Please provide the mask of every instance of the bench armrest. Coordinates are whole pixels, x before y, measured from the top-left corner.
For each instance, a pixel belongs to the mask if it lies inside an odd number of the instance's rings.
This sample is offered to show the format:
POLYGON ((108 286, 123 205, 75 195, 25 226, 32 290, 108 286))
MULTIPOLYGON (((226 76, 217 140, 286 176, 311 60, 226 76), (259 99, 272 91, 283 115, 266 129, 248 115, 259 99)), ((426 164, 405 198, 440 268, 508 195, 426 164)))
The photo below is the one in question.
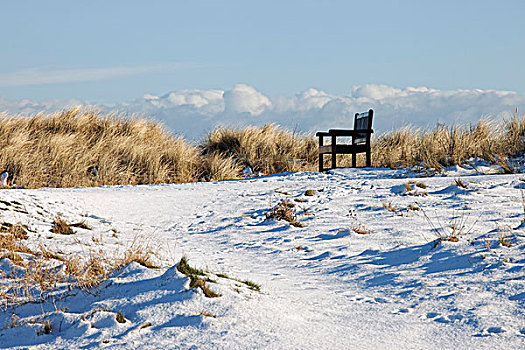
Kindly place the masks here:
POLYGON ((369 134, 374 133, 372 129, 355 130, 341 129, 330 129, 328 133, 331 136, 356 136, 362 134, 369 134))
POLYGON ((318 137, 326 137, 332 135, 328 132, 317 132, 316 135, 318 137))

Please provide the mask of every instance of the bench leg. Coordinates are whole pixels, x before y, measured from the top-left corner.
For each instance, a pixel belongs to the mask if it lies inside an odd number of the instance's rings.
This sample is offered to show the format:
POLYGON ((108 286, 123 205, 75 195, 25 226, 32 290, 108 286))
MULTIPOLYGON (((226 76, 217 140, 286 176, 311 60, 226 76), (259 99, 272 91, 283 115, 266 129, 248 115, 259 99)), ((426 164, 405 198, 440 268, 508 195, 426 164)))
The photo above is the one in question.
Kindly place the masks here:
POLYGON ((371 154, 370 150, 367 150, 366 155, 366 167, 371 167, 371 154))
POLYGON ((355 168, 356 168, 356 153, 352 153, 352 167, 355 168))
POLYGON ((336 136, 332 135, 332 141, 331 154, 332 156, 331 161, 331 165, 332 169, 335 169, 336 167, 336 136))
MULTIPOLYGON (((319 153, 319 172, 323 172, 324 171, 323 166, 324 166, 323 159, 323 155, 325 154, 319 153)), ((323 136, 320 135, 319 138, 319 147, 322 147, 324 144, 324 140, 323 136)))

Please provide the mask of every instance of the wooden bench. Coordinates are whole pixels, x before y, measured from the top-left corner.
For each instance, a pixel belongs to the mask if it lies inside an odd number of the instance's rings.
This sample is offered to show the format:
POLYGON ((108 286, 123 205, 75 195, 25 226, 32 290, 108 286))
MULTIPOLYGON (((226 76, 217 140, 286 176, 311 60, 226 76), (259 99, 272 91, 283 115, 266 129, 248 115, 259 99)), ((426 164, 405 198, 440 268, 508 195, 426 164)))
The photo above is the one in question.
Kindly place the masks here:
POLYGON ((336 154, 352 154, 352 167, 356 168, 356 155, 359 153, 366 153, 366 167, 371 167, 371 148, 370 144, 372 131, 373 110, 371 109, 367 112, 355 114, 353 130, 339 129, 331 129, 327 132, 317 132, 316 134, 319 138, 319 172, 326 170, 337 168, 336 163, 336 154), (326 154, 331 154, 331 168, 327 169, 323 169, 323 156, 326 154), (352 137, 352 144, 337 144, 337 137, 352 137), (324 145, 324 137, 331 137, 331 145, 324 145))

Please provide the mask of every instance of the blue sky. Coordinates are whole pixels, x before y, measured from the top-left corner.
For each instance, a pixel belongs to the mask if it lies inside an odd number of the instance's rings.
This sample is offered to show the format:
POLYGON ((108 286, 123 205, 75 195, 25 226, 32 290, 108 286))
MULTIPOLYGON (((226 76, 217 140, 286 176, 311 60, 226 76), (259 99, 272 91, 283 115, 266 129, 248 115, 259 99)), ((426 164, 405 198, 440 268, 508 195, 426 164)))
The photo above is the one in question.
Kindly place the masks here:
POLYGON ((481 88, 525 92, 525 0, 491 1, 258 1, 20 1, 3 2, 0 14, 0 97, 10 99, 26 98, 35 100, 76 98, 94 102, 109 102, 133 99, 146 93, 159 94, 182 89, 227 89, 238 83, 250 84, 266 95, 292 94, 312 87, 336 94, 349 93, 353 85, 382 84, 396 87, 423 86, 444 90, 481 88))

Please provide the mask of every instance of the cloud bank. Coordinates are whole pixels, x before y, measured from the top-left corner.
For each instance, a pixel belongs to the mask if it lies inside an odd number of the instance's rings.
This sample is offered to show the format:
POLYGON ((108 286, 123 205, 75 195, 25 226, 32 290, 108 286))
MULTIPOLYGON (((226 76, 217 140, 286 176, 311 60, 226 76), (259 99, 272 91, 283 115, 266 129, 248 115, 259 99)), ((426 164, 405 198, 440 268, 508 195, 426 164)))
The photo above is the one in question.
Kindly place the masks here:
POLYGON ((10 73, 0 74, 0 87, 35 85, 89 81, 93 81, 108 80, 116 78, 154 72, 167 71, 181 68, 193 65, 189 63, 165 63, 163 64, 156 64, 133 66, 121 66, 98 68, 88 68, 72 69, 50 70, 28 69, 10 73))
MULTIPOLYGON (((447 91, 421 87, 408 87, 403 89, 382 85, 354 85, 348 95, 334 95, 312 88, 291 96, 267 96, 249 85, 239 84, 228 90, 180 90, 171 92, 161 96, 147 95, 132 101, 119 103, 113 106, 96 106, 104 111, 117 110, 124 113, 150 117, 162 122, 175 133, 183 135, 190 139, 198 139, 218 125, 234 126, 259 125, 273 123, 302 132, 311 132, 333 128, 352 128, 354 113, 365 111, 371 108, 375 111, 374 129, 379 132, 386 131, 408 125, 416 127, 433 127, 439 122, 447 125, 476 123, 480 118, 487 117, 498 119, 514 116, 516 107, 525 105, 525 96, 511 91, 483 90, 459 90, 447 91)), ((76 100, 60 101, 50 101, 38 103, 30 101, 8 101, 0 99, 0 110, 15 113, 33 114, 44 110, 50 111, 84 103, 76 100)))

